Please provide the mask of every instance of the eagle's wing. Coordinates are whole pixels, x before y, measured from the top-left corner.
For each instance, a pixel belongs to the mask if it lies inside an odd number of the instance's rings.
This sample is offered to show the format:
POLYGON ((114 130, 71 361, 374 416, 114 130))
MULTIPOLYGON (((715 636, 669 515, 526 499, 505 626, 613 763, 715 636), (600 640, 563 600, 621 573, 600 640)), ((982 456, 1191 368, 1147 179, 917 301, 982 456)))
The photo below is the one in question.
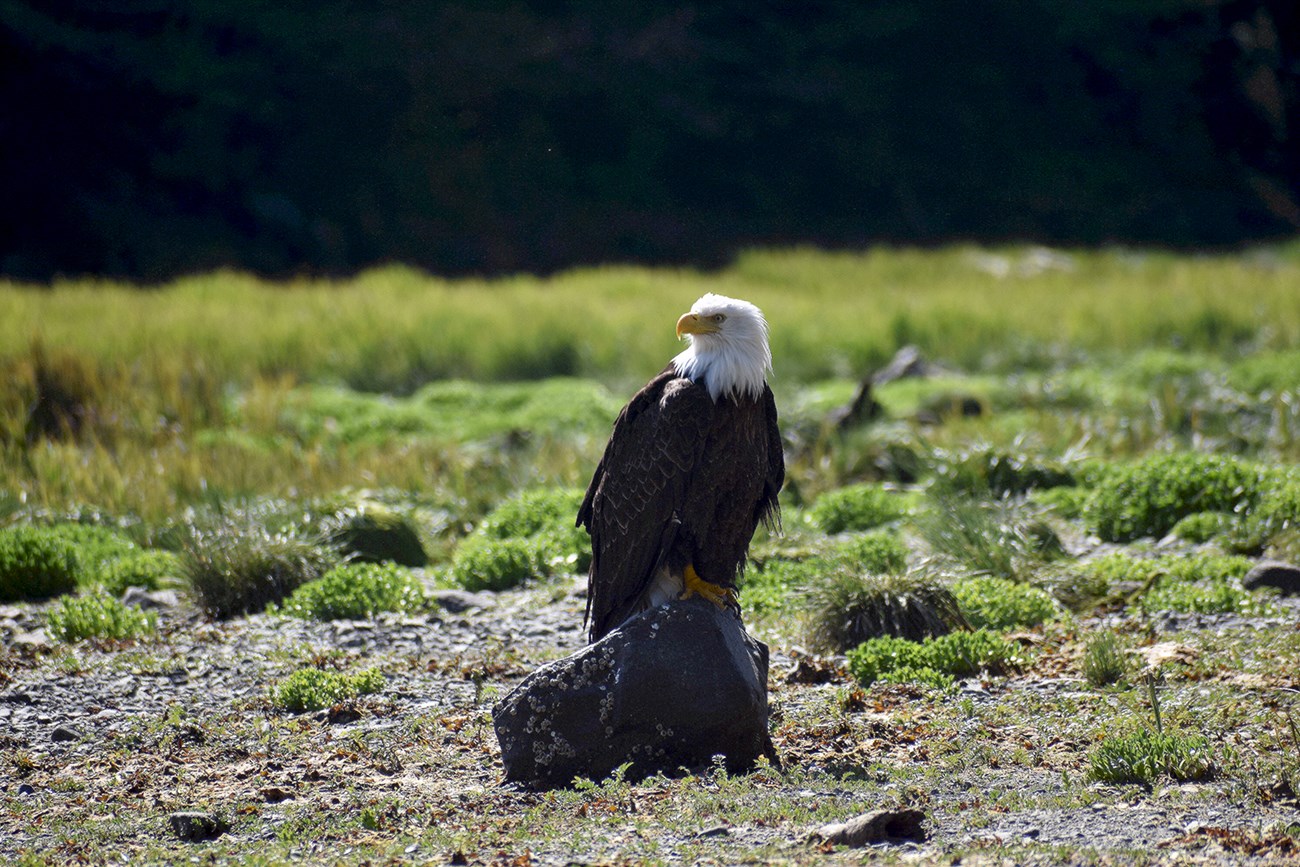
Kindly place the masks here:
POLYGON ((616 419, 607 448, 594 474, 577 517, 577 525, 586 527, 592 538, 593 557, 589 573, 586 620, 593 643, 633 613, 633 609, 673 543, 686 492, 701 456, 714 405, 705 387, 677 377, 671 365, 636 394, 616 419))
POLYGON ((768 464, 763 493, 757 507, 756 522, 762 522, 775 529, 780 529, 780 509, 778 497, 784 482, 785 473, 783 447, 774 396, 770 388, 765 385, 763 399, 766 422, 767 454, 768 464))

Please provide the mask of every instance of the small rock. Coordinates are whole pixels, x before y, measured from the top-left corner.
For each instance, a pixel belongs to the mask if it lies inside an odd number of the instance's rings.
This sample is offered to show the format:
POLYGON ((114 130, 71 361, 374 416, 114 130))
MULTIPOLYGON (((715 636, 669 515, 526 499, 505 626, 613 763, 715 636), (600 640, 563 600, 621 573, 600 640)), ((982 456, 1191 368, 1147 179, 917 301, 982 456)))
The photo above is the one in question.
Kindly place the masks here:
POLYGON ((215 838, 229 830, 229 825, 221 818, 208 813, 198 812, 179 812, 169 815, 169 822, 174 832, 179 839, 189 842, 198 842, 215 838))
POLYGON ((924 841, 926 837, 922 824, 925 818, 923 811, 910 808, 882 808, 860 815, 846 822, 830 824, 818 828, 809 835, 809 840, 858 848, 873 843, 911 841, 924 841))
POLYGON ((12 645, 34 649, 48 647, 51 643, 49 638, 44 628, 37 629, 28 631, 17 634, 11 639, 12 645))
POLYGON ((699 838, 724 837, 730 835, 730 829, 724 825, 718 825, 700 831, 695 836, 699 838))
POLYGON ((144 610, 167 608, 173 608, 179 605, 179 597, 175 591, 167 590, 149 591, 141 587, 131 586, 126 589, 121 600, 126 605, 131 605, 144 610))
POLYGON ((1262 587, 1277 587, 1284 596, 1300 595, 1300 568, 1285 562, 1272 560, 1265 560, 1259 562, 1249 570, 1242 580, 1242 585, 1245 589, 1252 590, 1262 587))
POLYGON ((259 794, 266 802, 274 804, 294 798, 293 792, 277 786, 268 786, 259 790, 259 794))
POLYGON ((20 795, 31 795, 35 793, 34 787, 26 783, 24 783, 18 786, 17 793, 20 795))
POLYGON ((495 601, 483 594, 455 589, 442 589, 433 591, 431 597, 435 603, 444 609, 452 613, 461 613, 473 609, 485 609, 495 606, 495 601))
POLYGON ((51 732, 50 737, 51 741, 58 742, 80 741, 86 737, 84 733, 72 726, 64 724, 57 727, 51 732))

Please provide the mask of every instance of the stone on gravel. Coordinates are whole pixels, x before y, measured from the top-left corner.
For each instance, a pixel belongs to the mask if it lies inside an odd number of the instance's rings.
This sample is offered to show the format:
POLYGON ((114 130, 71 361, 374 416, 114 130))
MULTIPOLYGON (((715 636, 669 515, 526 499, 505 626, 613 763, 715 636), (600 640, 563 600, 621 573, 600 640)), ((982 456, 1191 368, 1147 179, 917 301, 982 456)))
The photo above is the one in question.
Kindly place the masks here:
POLYGON ((123 604, 134 606, 143 610, 176 608, 179 604, 179 598, 176 592, 172 590, 166 590, 150 591, 134 585, 126 589, 121 599, 123 604))
POLYGON ((454 614, 458 614, 473 609, 484 609, 492 607, 495 603, 492 598, 479 593, 455 589, 439 589, 431 593, 432 600, 442 608, 454 614))
POLYGON ((1300 568, 1285 562, 1272 560, 1265 560, 1258 563, 1249 570, 1242 580, 1242 585, 1245 589, 1254 590, 1263 587, 1277 587, 1284 596, 1300 595, 1300 568))
POLYGON ((767 730, 767 647, 749 636, 737 616, 697 597, 653 608, 576 653, 534 671, 494 707, 493 718, 508 781, 543 789, 569 785, 577 776, 597 780, 628 762, 633 777, 708 764, 715 755, 723 755, 730 770, 747 769, 762 755, 777 760, 767 730))
POLYGON ((53 730, 50 735, 51 741, 58 742, 69 742, 82 740, 85 736, 81 731, 69 725, 60 725, 53 730))
POLYGON ((920 810, 908 808, 882 808, 860 815, 843 823, 827 824, 809 834, 809 840, 857 848, 874 843, 912 841, 924 841, 926 837, 922 824, 926 816, 920 810))
POLYGON ((200 842, 218 837, 229 829, 229 824, 219 817, 208 813, 200 812, 179 812, 169 815, 169 822, 175 834, 182 840, 189 842, 200 842))

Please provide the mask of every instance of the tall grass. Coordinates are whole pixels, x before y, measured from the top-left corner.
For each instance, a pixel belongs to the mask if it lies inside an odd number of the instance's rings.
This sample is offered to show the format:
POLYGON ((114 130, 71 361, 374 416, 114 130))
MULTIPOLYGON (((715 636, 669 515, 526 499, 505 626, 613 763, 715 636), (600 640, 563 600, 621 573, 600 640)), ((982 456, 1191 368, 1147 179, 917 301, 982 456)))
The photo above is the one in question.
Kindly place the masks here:
POLYGON ((152 292, 93 279, 59 283, 47 289, 0 283, 0 358, 15 356, 34 340, 154 379, 179 368, 225 381, 288 374, 310 381, 338 380, 356 388, 405 392, 438 378, 518 379, 567 374, 635 381, 660 368, 675 348, 672 330, 676 315, 707 290, 743 297, 760 305, 770 318, 777 377, 799 381, 864 372, 906 342, 965 368, 1015 365, 1052 358, 1059 349, 1134 349, 1177 341, 1186 349, 1228 353, 1248 346, 1295 347, 1300 334, 1300 245, 1251 256, 1183 257, 1160 253, 1115 251, 1069 253, 1064 268, 1032 266, 1032 251, 961 248, 933 251, 877 249, 866 253, 827 253, 804 249, 750 251, 719 273, 628 267, 588 268, 548 278, 521 276, 495 280, 441 280, 398 265, 372 270, 351 279, 268 283, 244 274, 221 272, 184 278, 152 292))
MULTIPOLYGON (((1051 259, 1024 249, 875 250, 856 254, 796 250, 748 251, 719 273, 627 267, 588 268, 548 277, 448 281, 394 265, 346 279, 273 283, 230 271, 194 276, 151 291, 95 280, 64 281, 47 288, 0 283, 0 370, 9 386, 0 392, 0 505, 4 512, 81 506, 160 520, 188 506, 261 495, 313 497, 346 487, 399 488, 458 502, 474 517, 512 490, 538 485, 584 486, 621 401, 680 349, 671 331, 677 314, 705 291, 745 297, 763 306, 772 324, 775 378, 787 433, 795 444, 789 476, 796 503, 850 481, 911 480, 929 450, 960 448, 973 439, 1016 450, 1029 429, 1048 455, 1085 440, 1102 456, 1195 442, 1242 452, 1260 447, 1286 460, 1300 456, 1300 404, 1292 384, 1300 332, 1300 244, 1249 255, 1187 258, 1160 253, 1081 252, 1051 259), (861 435, 852 449, 824 435, 825 410, 853 392, 853 381, 911 341, 931 357, 968 369, 1018 377, 982 376, 992 416, 950 419, 921 437, 895 427, 861 435), (1148 350, 1137 381, 1055 368, 1063 358, 1120 356, 1148 350), (1246 404, 1219 401, 1216 382, 1249 383, 1260 395, 1246 404), (588 377, 520 388, 505 382, 556 376, 588 377), (1287 350, 1276 355, 1249 354, 1260 347, 1287 350)), ((896 382, 880 390, 890 417, 905 417, 927 392, 896 382)), ((947 388, 975 388, 959 378, 947 388)))

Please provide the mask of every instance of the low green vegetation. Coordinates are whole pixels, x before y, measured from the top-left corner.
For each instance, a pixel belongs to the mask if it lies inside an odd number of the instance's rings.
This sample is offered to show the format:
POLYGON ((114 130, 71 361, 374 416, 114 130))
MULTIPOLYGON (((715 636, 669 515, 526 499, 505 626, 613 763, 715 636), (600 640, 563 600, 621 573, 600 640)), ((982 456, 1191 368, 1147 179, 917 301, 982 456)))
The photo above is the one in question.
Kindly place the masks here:
POLYGON ((1261 469, 1256 465, 1232 456, 1187 452, 1149 457, 1128 465, 1117 466, 1104 475, 1095 489, 1085 511, 1085 519, 1104 541, 1127 542, 1145 536, 1162 537, 1189 515, 1210 511, 1230 512, 1253 505, 1260 493, 1261 469))
POLYGON ((996 633, 981 629, 972 631, 956 631, 919 642, 891 636, 871 638, 848 652, 849 671, 859 683, 869 685, 878 681, 903 682, 919 677, 920 682, 935 686, 947 687, 953 685, 955 677, 969 677, 985 672, 996 674, 1006 673, 1018 663, 1020 656, 1018 647, 996 633))
POLYGON ((305 619, 324 620, 369 618, 380 612, 411 612, 424 608, 425 600, 422 585, 408 570, 393 563, 351 563, 334 567, 319 579, 299 586, 277 609, 280 613, 305 619))
POLYGON ((487 590, 500 591, 520 586, 528 581, 547 577, 552 573, 547 558, 549 547, 544 540, 511 538, 499 539, 479 537, 466 540, 458 549, 451 567, 451 578, 458 586, 471 591, 487 590))
POLYGON ((974 576, 959 580, 952 586, 952 594, 966 620, 972 627, 999 630, 1037 626, 1057 616, 1062 609, 1050 594, 1040 588, 993 576, 974 576))
POLYGON ((74 547, 66 540, 50 533, 43 528, 30 526, 16 526, 0 529, 0 601, 13 601, 45 598, 70 592, 77 587, 80 564, 74 547))
POLYGON ((122 640, 138 638, 152 633, 156 628, 156 616, 151 612, 146 612, 124 604, 108 594, 101 587, 82 595, 62 596, 48 614, 48 628, 51 635, 61 642, 72 643, 88 639, 107 639, 122 640))
POLYGON ((372 668, 349 674, 341 672, 316 668, 304 668, 295 671, 275 686, 272 691, 272 703, 276 708, 292 712, 301 712, 321 710, 362 695, 380 692, 386 684, 384 676, 378 669, 372 668))
POLYGON ((812 524, 824 533, 834 534, 850 531, 868 530, 901 518, 907 511, 907 501, 904 497, 875 485, 861 484, 847 486, 825 493, 814 502, 807 514, 812 524))
POLYGON ((1082 661, 1082 672, 1086 681, 1093 687, 1104 687, 1118 683, 1124 679, 1131 667, 1119 640, 1113 631, 1103 629, 1089 636, 1087 640, 1082 661))
POLYGON ((1204 736, 1155 732, 1144 729, 1130 734, 1109 736, 1089 754, 1089 773, 1094 779, 1110 783, 1140 783, 1150 786, 1164 775, 1179 782, 1200 780, 1209 775, 1214 767, 1212 752, 1204 736))

